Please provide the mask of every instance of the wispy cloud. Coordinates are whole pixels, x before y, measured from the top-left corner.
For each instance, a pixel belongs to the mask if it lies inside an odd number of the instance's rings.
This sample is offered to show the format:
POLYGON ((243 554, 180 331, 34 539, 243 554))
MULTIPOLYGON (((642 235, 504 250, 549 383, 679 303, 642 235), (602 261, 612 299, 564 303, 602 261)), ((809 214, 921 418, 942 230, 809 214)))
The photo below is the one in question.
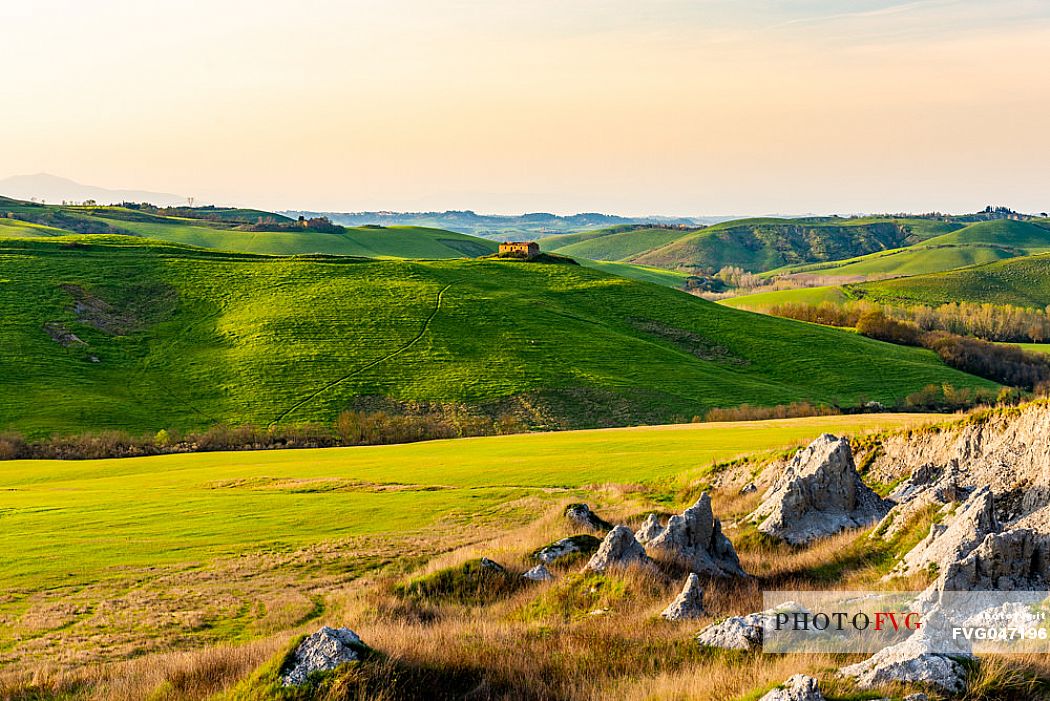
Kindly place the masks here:
POLYGON ((916 0, 911 2, 897 3, 892 3, 885 6, 869 9, 834 13, 796 18, 784 22, 781 26, 819 23, 844 20, 879 17, 908 13, 926 9, 961 5, 967 0, 916 0))

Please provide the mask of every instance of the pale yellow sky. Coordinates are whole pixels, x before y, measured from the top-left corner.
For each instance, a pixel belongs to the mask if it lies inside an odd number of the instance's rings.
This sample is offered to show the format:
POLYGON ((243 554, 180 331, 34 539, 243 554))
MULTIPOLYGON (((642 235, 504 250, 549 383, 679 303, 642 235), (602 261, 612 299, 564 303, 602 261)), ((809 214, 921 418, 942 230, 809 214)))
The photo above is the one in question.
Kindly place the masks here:
POLYGON ((1000 203, 1034 212, 1050 209, 1050 142, 1046 130, 1050 111, 1050 4, 1042 0, 856 0, 561 0, 205 1, 38 0, 0 3, 0 65, 4 65, 0 176, 46 171, 96 185, 177 192, 209 201, 274 208, 523 211, 701 214, 967 210, 1000 203))

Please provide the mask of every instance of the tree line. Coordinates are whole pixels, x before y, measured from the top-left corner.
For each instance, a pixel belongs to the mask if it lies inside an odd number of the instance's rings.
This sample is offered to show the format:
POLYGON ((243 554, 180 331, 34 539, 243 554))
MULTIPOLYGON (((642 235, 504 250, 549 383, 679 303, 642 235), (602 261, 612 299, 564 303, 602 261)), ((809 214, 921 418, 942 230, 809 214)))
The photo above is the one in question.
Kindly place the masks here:
POLYGON ((866 301, 853 301, 840 304, 825 302, 819 304, 789 303, 771 306, 767 311, 772 315, 842 327, 854 327, 864 313, 878 311, 888 318, 911 323, 923 331, 944 331, 958 335, 972 336, 988 341, 1041 343, 1050 340, 1050 308, 1036 309, 1010 305, 958 302, 940 305, 936 307, 924 305, 907 306, 883 305, 866 301))
POLYGON ((851 306, 786 304, 771 309, 770 313, 820 324, 841 327, 853 327, 862 335, 879 340, 902 345, 921 347, 934 351, 950 367, 1009 386, 1022 388, 1031 391, 1050 383, 1050 360, 1045 355, 1026 351, 1017 346, 1001 345, 971 336, 967 336, 940 329, 926 330, 913 320, 895 318, 879 307, 862 308, 851 306))

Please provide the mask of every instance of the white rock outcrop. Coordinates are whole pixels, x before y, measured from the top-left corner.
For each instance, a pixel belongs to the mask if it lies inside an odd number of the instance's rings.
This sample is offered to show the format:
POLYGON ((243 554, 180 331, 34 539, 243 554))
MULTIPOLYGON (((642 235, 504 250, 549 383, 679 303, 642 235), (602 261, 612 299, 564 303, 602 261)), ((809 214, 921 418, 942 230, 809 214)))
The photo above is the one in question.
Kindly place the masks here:
POLYGON ((643 523, 635 533, 636 540, 643 545, 648 543, 661 533, 663 529, 656 514, 650 513, 643 523))
POLYGON ((888 542, 896 537, 923 511, 932 506, 942 508, 946 505, 966 500, 967 496, 972 490, 962 486, 966 476, 957 461, 953 460, 945 467, 928 464, 919 467, 886 498, 894 505, 875 530, 871 537, 880 537, 888 542))
POLYGON ((961 663, 952 657, 934 652, 934 647, 924 629, 920 629, 902 642, 885 648, 865 661, 839 669, 840 675, 854 679, 860 688, 870 688, 896 682, 911 684, 928 684, 949 693, 959 693, 965 689, 966 669, 961 663))
MULTIPOLYGON (((946 428, 903 432, 884 440, 867 473, 873 479, 887 483, 909 478, 919 469, 938 470, 947 474, 958 470, 953 480, 961 487, 972 489, 988 485, 998 498, 1014 494, 1017 500, 1005 499, 1010 508, 997 509, 997 514, 1004 525, 1015 525, 1009 522, 1045 507, 1050 501, 1050 403, 1038 402, 1022 407, 989 412, 946 428)), ((917 485, 942 480, 916 480, 917 485)), ((898 501, 907 501, 897 498, 896 490, 890 497, 898 501)))
POLYGON ((533 556, 542 563, 549 564, 556 562, 560 559, 581 553, 594 553, 600 545, 601 540, 589 534, 581 534, 561 539, 536 551, 533 556))
POLYGON ((549 570, 546 565, 541 563, 522 574, 523 579, 540 582, 550 581, 556 578, 554 576, 549 570))
POLYGON ((702 576, 717 577, 742 577, 747 576, 740 565, 738 557, 732 544, 722 532, 720 521, 713 515, 710 496, 703 492, 695 504, 680 514, 671 516, 664 528, 648 542, 648 548, 652 551, 658 551, 687 565, 691 571, 702 576))
POLYGON ((586 570, 602 573, 613 567, 624 567, 634 564, 648 564, 650 560, 644 548, 635 538, 631 530, 625 526, 619 524, 609 532, 585 567, 586 570))
POLYGON ((993 496, 989 487, 982 487, 969 496, 958 508, 957 512, 944 524, 935 524, 928 535, 903 557, 890 576, 902 576, 936 567, 940 571, 952 563, 961 561, 983 542, 987 535, 998 532, 1000 528, 994 512, 993 496))
POLYGON ((798 452, 770 490, 766 494, 762 503, 747 519, 760 522, 758 528, 761 532, 796 545, 805 544, 817 538, 834 534, 846 529, 868 526, 882 519, 891 507, 863 483, 856 469, 848 441, 824 433, 806 448, 798 452))
POLYGON ((820 693, 818 681, 814 678, 800 673, 791 677, 782 684, 761 697, 760 701, 825 701, 825 697, 820 693))
POLYGON ((944 571, 933 586, 939 591, 945 592, 974 591, 1029 591, 1050 589, 1050 537, 1028 529, 1018 528, 988 535, 965 557, 958 561, 946 563, 944 571))
POLYGON ((754 613, 743 616, 733 616, 706 627, 697 634, 696 639, 700 644, 717 648, 737 650, 753 650, 761 647, 764 634, 764 627, 767 615, 763 613, 754 613))
POLYGON ((676 621, 700 618, 705 614, 703 607, 703 590, 700 585, 699 578, 696 573, 691 573, 687 579, 686 583, 679 595, 675 598, 661 614, 664 619, 671 621, 676 621))
POLYGON ((291 654, 280 677, 285 686, 303 685, 314 672, 331 670, 342 664, 360 659, 365 647, 360 638, 349 628, 333 628, 325 626, 302 641, 291 654))

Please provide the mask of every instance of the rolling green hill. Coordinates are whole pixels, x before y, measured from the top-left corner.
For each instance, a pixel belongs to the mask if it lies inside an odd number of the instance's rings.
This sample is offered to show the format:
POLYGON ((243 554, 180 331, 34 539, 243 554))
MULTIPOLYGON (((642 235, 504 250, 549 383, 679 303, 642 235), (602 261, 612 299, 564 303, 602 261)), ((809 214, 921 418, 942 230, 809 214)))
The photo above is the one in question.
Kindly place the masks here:
POLYGON ((622 226, 594 231, 549 237, 541 240, 540 245, 543 250, 573 257, 578 257, 604 261, 629 261, 649 251, 666 245, 689 234, 690 230, 662 227, 638 227, 622 226))
POLYGON ((1003 219, 975 223, 953 232, 927 240, 928 245, 935 245, 944 243, 953 244, 983 244, 1022 249, 1030 253, 1046 251, 1050 250, 1050 227, 1043 223, 1003 219))
POLYGON ((679 290, 683 289, 689 277, 686 273, 620 262, 602 261, 580 258, 575 258, 577 262, 583 266, 617 275, 634 280, 651 283, 679 290))
POLYGON ((49 236, 59 234, 121 234, 227 251, 276 255, 325 254, 357 256, 437 259, 481 256, 495 252, 498 244, 488 240, 444 230, 413 227, 376 227, 338 228, 333 232, 291 229, 279 231, 249 231, 237 227, 264 218, 290 222, 287 218, 254 210, 211 208, 164 210, 193 216, 173 216, 119 207, 82 207, 42 205, 0 198, 0 236, 49 236))
POLYGON ((865 398, 890 404, 925 384, 946 382, 959 386, 991 386, 986 382, 945 367, 932 353, 878 342, 829 329, 732 310, 671 290, 577 266, 500 260, 382 261, 334 257, 270 257, 214 252, 112 235, 0 240, 0 426, 33 435, 111 428, 140 432, 203 427, 220 422, 262 425, 330 420, 366 396, 403 401, 462 402, 485 411, 513 412, 538 425, 597 426, 686 419, 711 407, 747 403, 769 405, 801 400, 849 404, 865 398))
POLYGON ((798 266, 788 266, 769 271, 767 275, 786 275, 804 273, 833 277, 848 277, 882 275, 887 276, 919 275, 947 271, 1050 250, 1050 229, 1028 222, 1009 220, 994 220, 975 223, 951 233, 931 238, 912 246, 836 261, 798 266))
POLYGON ((1023 255, 1023 250, 980 244, 943 244, 934 246, 924 245, 896 249, 831 263, 781 268, 770 271, 765 276, 809 274, 833 278, 851 278, 875 276, 896 276, 918 275, 939 272, 988 263, 1023 255))
POLYGON ((925 220, 812 218, 808 219, 756 219, 727 222, 694 232, 631 259, 635 263, 680 270, 714 272, 725 266, 738 266, 754 273, 789 265, 838 260, 900 247, 949 230, 952 225, 925 220))
POLYGON ((850 295, 884 303, 937 305, 952 302, 965 302, 1003 304, 1039 308, 1050 305, 1050 254, 1011 259, 986 265, 947 272, 849 286, 850 295))

